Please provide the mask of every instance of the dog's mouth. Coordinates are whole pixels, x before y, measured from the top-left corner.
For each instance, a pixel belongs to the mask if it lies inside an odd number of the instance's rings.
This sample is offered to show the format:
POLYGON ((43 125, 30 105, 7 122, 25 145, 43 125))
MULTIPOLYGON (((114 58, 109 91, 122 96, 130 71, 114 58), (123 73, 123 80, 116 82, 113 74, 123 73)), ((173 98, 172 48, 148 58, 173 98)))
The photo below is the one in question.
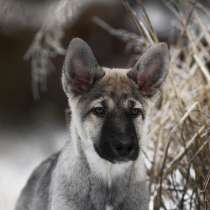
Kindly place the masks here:
POLYGON ((121 148, 120 147, 116 149, 116 150, 111 147, 107 145, 99 146, 96 144, 94 144, 94 148, 96 152, 101 158, 106 160, 112 163, 119 163, 131 161, 135 161, 138 157, 140 148, 139 147, 138 145, 135 145, 132 149, 124 150, 121 148))

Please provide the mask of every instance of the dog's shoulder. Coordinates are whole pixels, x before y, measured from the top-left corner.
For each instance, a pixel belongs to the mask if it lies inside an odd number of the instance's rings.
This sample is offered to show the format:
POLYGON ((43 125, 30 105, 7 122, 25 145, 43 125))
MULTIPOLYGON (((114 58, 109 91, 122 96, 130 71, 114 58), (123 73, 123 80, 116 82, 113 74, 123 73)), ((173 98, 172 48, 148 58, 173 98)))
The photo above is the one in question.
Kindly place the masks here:
POLYGON ((48 186, 49 184, 50 179, 51 181, 51 176, 52 172, 54 169, 57 163, 58 158, 60 154, 60 152, 57 152, 49 157, 38 165, 34 170, 31 175, 28 181, 26 186, 28 185, 32 185, 38 181, 39 184, 40 182, 40 188, 43 187, 45 188, 47 184, 48 186))
MULTIPOLYGON (((28 181, 23 189, 18 201, 16 208, 16 210, 29 209, 31 205, 33 205, 33 199, 40 201, 40 205, 46 203, 48 203, 43 201, 48 201, 49 197, 49 188, 51 180, 52 173, 55 167, 56 167, 57 161, 60 155, 60 152, 57 152, 38 165, 32 173, 28 181)), ((42 209, 41 205, 40 209, 42 209)))

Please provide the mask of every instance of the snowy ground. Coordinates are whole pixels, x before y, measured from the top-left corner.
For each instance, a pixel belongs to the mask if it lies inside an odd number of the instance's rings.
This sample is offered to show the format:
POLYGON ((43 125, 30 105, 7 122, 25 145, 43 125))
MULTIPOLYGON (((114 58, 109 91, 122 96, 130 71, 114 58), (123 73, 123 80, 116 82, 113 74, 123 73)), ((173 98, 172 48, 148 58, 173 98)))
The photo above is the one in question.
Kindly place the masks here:
POLYGON ((33 169, 37 165, 48 156, 62 146, 64 141, 67 137, 67 132, 62 128, 57 127, 45 126, 45 129, 41 128, 42 127, 31 130, 25 129, 1 131, 0 134, 0 210, 13 210, 15 203, 20 192, 25 183, 33 169))

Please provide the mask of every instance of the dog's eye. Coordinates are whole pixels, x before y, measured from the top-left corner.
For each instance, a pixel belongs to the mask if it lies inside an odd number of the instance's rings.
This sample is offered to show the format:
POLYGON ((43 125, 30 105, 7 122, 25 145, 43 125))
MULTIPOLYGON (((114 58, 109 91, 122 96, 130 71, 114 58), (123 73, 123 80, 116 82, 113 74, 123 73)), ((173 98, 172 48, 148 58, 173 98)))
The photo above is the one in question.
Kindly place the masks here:
POLYGON ((94 107, 92 110, 92 111, 96 116, 100 117, 104 117, 106 113, 106 109, 103 107, 94 107))
POLYGON ((144 119, 144 114, 142 110, 143 109, 137 108, 131 108, 128 112, 129 116, 133 117, 131 118, 136 118, 137 117, 141 114, 144 119))

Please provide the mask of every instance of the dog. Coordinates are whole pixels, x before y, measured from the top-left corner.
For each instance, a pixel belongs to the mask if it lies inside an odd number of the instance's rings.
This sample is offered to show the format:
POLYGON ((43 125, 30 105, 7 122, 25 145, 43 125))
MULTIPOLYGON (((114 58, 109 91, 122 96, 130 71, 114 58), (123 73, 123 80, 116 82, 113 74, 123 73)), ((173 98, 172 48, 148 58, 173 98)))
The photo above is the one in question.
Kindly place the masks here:
POLYGON ((71 112, 70 132, 69 139, 61 151, 53 155, 38 166, 31 176, 23 190, 17 202, 16 210, 148 210, 149 200, 149 192, 145 169, 142 154, 143 142, 145 142, 143 133, 147 110, 147 101, 159 91, 167 75, 169 67, 169 51, 165 43, 156 44, 149 48, 139 59, 135 66, 130 69, 121 69, 117 68, 110 69, 99 65, 91 49, 86 42, 78 38, 74 38, 69 45, 63 66, 62 81, 64 91, 67 96, 71 112))

